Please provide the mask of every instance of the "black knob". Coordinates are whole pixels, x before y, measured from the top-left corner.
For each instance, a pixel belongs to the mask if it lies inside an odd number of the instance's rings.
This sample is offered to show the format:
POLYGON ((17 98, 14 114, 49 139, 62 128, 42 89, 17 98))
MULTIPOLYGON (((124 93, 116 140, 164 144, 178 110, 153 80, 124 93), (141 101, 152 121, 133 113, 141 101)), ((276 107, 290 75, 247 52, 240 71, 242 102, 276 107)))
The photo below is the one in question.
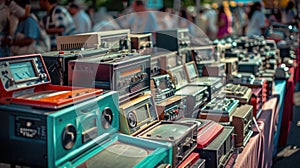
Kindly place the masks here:
POLYGON ((69 124, 65 126, 62 136, 62 143, 63 147, 67 150, 71 149, 74 145, 76 141, 77 133, 76 134, 76 129, 73 125, 69 124))
POLYGON ((103 110, 102 115, 101 122, 104 129, 108 129, 111 125, 113 121, 113 114, 112 110, 108 107, 107 107, 103 110))

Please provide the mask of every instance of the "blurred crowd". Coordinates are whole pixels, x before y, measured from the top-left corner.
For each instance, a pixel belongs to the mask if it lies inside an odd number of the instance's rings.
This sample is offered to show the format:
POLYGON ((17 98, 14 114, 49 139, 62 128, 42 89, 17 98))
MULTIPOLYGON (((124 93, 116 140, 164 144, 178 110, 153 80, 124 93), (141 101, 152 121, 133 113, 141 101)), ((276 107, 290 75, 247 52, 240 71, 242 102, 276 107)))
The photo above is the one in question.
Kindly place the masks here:
POLYGON ((299 23, 299 12, 294 1, 290 0, 285 8, 279 8, 275 7, 271 9, 270 13, 266 15, 264 4, 260 2, 245 4, 230 4, 227 0, 220 4, 215 4, 211 5, 207 4, 201 5, 199 11, 190 12, 185 9, 174 11, 174 9, 164 7, 159 10, 155 10, 147 9, 143 1, 139 0, 134 0, 129 7, 116 17, 109 15, 105 12, 96 13, 92 10, 85 11, 82 4, 74 3, 70 3, 66 6, 59 5, 58 0, 39 0, 40 9, 47 12, 42 18, 37 18, 31 11, 30 0, 0 0, 0 26, 1 32, 0 36, 1 42, 0 57, 14 55, 28 54, 53 50, 56 50, 56 36, 65 36, 74 34, 98 31, 113 30, 125 28, 130 28, 132 33, 139 33, 154 32, 158 30, 176 28, 188 28, 193 36, 201 37, 204 36, 212 40, 225 37, 247 35, 245 36, 263 35, 270 24, 276 22, 280 23, 298 25, 299 23))

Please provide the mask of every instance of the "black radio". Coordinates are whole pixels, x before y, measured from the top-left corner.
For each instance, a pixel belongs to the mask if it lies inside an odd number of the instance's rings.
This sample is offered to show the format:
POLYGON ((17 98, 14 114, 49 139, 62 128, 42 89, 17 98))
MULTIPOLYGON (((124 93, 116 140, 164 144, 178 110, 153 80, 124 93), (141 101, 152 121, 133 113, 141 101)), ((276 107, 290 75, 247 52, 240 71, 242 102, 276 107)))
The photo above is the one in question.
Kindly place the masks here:
POLYGON ((221 88, 223 86, 222 79, 219 77, 198 77, 198 75, 195 63, 194 62, 190 62, 185 64, 185 71, 187 75, 188 81, 190 82, 189 85, 200 86, 206 86, 208 89, 209 94, 208 101, 210 101, 213 95, 217 93, 221 88))
POLYGON ((253 110, 253 106, 249 105, 242 105, 233 113, 232 118, 232 126, 234 126, 234 133, 236 134, 235 139, 235 146, 245 146, 246 144, 249 140, 253 132, 252 129, 253 110))
POLYGON ((183 118, 187 111, 186 110, 186 106, 187 100, 185 96, 173 96, 159 103, 156 103, 157 112, 160 120, 173 121, 175 121, 181 118, 183 118))
POLYGON ((125 103, 121 104, 120 109, 120 132, 133 135, 141 138, 163 142, 168 142, 172 143, 173 160, 172 167, 176 167, 196 148, 197 142, 197 125, 193 123, 182 123, 163 121, 158 121, 158 117, 153 99, 150 95, 145 94, 132 100, 125 103))
POLYGON ((132 49, 141 50, 148 48, 152 48, 153 47, 152 40, 152 34, 150 33, 146 33, 144 34, 130 34, 131 46, 132 49))
POLYGON ((103 57, 91 57, 83 59, 73 61, 69 62, 69 82, 72 82, 72 86, 91 86, 99 88, 118 91, 120 103, 121 102, 128 99, 138 95, 145 91, 150 90, 150 55, 135 55, 131 56, 127 54, 123 55, 119 53, 114 54, 110 54, 103 57))
POLYGON ((155 99, 155 102, 160 102, 166 99, 175 95, 175 93, 176 89, 174 84, 173 83, 170 79, 170 78, 169 74, 164 74, 166 75, 163 75, 152 77, 151 84, 150 89, 151 87, 151 92, 155 99))
POLYGON ((203 86, 193 85, 189 85, 184 68, 183 66, 179 66, 172 69, 170 69, 169 73, 171 77, 171 79, 174 83, 176 87, 176 91, 175 95, 182 96, 186 96, 187 98, 187 112, 184 117, 190 117, 195 118, 198 114, 200 107, 201 107, 208 101, 209 97, 209 92, 207 91, 207 87, 203 86))
POLYGON ((189 36, 189 30, 186 28, 176 28, 178 29, 161 30, 157 31, 156 34, 156 46, 159 48, 168 49, 166 50, 175 51, 179 51, 179 49, 184 48, 190 47, 191 43, 189 36))
POLYGON ((244 86, 228 83, 230 84, 228 84, 222 88, 221 93, 222 94, 226 94, 224 95, 228 98, 233 98, 239 100, 240 103, 243 104, 248 104, 251 97, 252 92, 251 89, 246 86, 244 86))
POLYGON ((202 158, 206 160, 206 167, 213 168, 217 168, 224 167, 227 163, 233 152, 234 143, 233 132, 234 128, 229 126, 224 126, 223 130, 209 145, 204 148, 196 148, 196 152, 198 152, 202 158))
POLYGON ((51 83, 55 85, 68 85, 68 63, 69 61, 92 56, 97 56, 99 57, 103 55, 108 51, 104 49, 85 49, 87 50, 82 50, 62 51, 54 51, 42 53, 43 58, 47 67, 51 80, 51 83))

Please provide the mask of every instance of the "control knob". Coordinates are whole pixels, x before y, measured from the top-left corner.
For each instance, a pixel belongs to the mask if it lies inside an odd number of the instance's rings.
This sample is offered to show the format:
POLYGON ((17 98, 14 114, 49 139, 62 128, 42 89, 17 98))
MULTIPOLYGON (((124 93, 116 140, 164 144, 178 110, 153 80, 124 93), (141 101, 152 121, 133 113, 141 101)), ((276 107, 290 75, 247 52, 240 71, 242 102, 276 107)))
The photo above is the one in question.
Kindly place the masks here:
POLYGON ((77 137, 76 129, 73 125, 69 124, 65 126, 62 136, 62 143, 63 147, 67 150, 71 149, 74 145, 76 141, 76 135, 77 137))

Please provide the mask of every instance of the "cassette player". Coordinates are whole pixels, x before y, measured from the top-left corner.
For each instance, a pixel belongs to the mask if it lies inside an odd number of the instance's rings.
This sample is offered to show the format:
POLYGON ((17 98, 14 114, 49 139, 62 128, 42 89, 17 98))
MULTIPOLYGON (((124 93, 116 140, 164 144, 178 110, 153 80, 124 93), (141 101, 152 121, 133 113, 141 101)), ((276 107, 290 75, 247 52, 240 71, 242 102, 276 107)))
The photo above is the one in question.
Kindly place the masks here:
POLYGON ((0 59, 0 70, 2 74, 1 78, 0 93, 0 103, 3 104, 9 104, 7 103, 30 105, 31 106, 52 109, 57 109, 65 107, 71 105, 75 102, 85 101, 101 94, 103 91, 102 89, 84 88, 65 86, 59 86, 51 84, 51 80, 41 55, 37 54, 32 55, 14 56, 0 59))
POLYGON ((58 167, 63 163, 98 145, 95 140, 96 140, 107 134, 118 131, 119 125, 119 119, 118 96, 117 92, 106 92, 96 97, 61 109, 56 109, 36 108, 29 105, 9 104, 0 106, 0 117, 4 120, 0 122, 0 162, 26 166, 33 167, 47 167, 51 168, 58 167))
POLYGON ((242 104, 249 104, 249 102, 251 98, 252 93, 251 89, 246 86, 242 86, 237 84, 232 84, 230 83, 228 84, 222 88, 221 93, 221 94, 225 94, 225 97, 228 98, 233 98, 239 100, 239 103, 242 104))
POLYGON ((120 132, 133 135, 145 139, 163 142, 167 142, 172 143, 172 159, 173 157, 172 167, 178 166, 195 148, 197 144, 197 125, 193 123, 181 123, 166 121, 158 121, 158 117, 153 99, 150 95, 144 95, 136 98, 128 102, 124 103, 120 105, 120 132))
POLYGON ((173 96, 159 103, 156 103, 157 112, 160 120, 173 121, 175 121, 179 119, 184 117, 184 116, 187 112, 186 108, 187 100, 185 96, 173 96))
POLYGON ((253 110, 253 106, 249 105, 243 105, 239 107, 238 107, 236 111, 233 113, 232 118, 232 126, 234 126, 235 140, 235 146, 245 146, 248 141, 253 133, 252 128, 253 110))
POLYGON ((99 88, 118 91, 119 97, 120 102, 122 102, 139 95, 146 91, 150 90, 150 55, 142 55, 136 54, 132 55, 116 53, 112 53, 102 57, 91 57, 83 59, 71 61, 69 63, 69 83, 72 83, 73 86, 91 86, 99 88))
POLYGON ((156 104, 157 103, 162 101, 166 99, 175 95, 175 93, 176 89, 174 84, 171 80, 169 74, 163 74, 165 75, 161 75, 153 77, 152 78, 150 84, 151 84, 150 89, 151 87, 151 92, 155 99, 156 104))
POLYGON ((189 85, 188 83, 185 71, 183 66, 178 66, 178 67, 171 69, 169 72, 171 79, 174 83, 176 87, 176 91, 175 95, 182 96, 186 96, 187 98, 187 105, 185 117, 189 117, 196 118, 201 107, 208 101, 209 97, 209 93, 206 86, 189 85))
POLYGON ((239 101, 234 99, 230 99, 219 96, 213 99, 201 109, 200 113, 199 118, 203 119, 207 119, 212 120, 217 122, 228 123, 230 122, 230 119, 232 115, 235 111, 238 105, 239 101))
POLYGON ((210 101, 212 97, 212 95, 216 94, 221 88, 223 86, 222 81, 220 77, 198 77, 198 74, 195 63, 193 62, 188 62, 190 63, 186 63, 184 67, 185 67, 185 71, 187 75, 188 81, 190 82, 189 85, 201 86, 205 86, 208 88, 209 94, 208 100, 210 101))
POLYGON ((146 33, 144 34, 130 34, 131 46, 132 49, 141 50, 148 48, 152 48, 153 47, 152 40, 152 34, 150 33, 146 33))
POLYGON ((53 51, 42 53, 42 55, 49 73, 51 79, 51 83, 55 85, 68 85, 68 63, 70 60, 74 60, 86 57, 94 56, 98 56, 99 57, 103 55, 108 51, 104 49, 86 49, 84 50, 79 50, 59 51, 53 51))

